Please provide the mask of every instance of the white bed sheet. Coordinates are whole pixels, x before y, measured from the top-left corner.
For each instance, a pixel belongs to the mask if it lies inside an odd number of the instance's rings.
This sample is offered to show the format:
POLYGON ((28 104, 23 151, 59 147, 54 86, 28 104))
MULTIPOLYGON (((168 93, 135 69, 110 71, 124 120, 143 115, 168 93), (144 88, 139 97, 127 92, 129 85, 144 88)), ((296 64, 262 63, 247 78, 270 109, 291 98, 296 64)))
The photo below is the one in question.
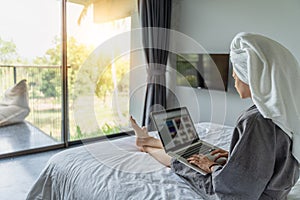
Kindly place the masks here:
MULTIPOLYGON (((59 200, 94 199, 209 199, 205 194, 201 197, 196 193, 181 179, 168 168, 165 167, 154 159, 148 153, 139 152, 135 146, 135 137, 133 136, 110 141, 99 142, 79 147, 66 150, 58 154, 51 158, 30 192, 27 199, 59 200)), ((208 123, 196 124, 196 128, 200 138, 208 142, 225 149, 229 148, 232 131, 231 127, 224 126, 208 123)), ((289 199, 299 199, 299 189, 292 191, 289 199)), ((153 136, 157 137, 157 133, 151 132, 153 136)))

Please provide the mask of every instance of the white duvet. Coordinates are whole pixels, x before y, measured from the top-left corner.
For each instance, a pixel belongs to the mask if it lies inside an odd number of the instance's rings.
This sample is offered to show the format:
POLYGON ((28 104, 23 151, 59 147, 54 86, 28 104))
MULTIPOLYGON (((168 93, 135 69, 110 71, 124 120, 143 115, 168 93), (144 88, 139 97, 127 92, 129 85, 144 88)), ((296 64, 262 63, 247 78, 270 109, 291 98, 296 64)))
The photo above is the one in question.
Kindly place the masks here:
MULTIPOLYGON (((88 200, 111 199, 208 199, 204 194, 202 198, 196 193, 181 179, 168 168, 165 167, 146 153, 139 152, 135 146, 135 137, 131 136, 111 141, 104 141, 69 149, 59 153, 52 157, 29 193, 27 199, 32 200, 36 199, 47 200, 88 200)), ((200 138, 215 145, 225 149, 229 148, 232 130, 232 127, 223 126, 207 123, 196 124, 196 128, 200 138)), ((289 199, 299 199, 300 195, 296 187, 292 191, 289 199)), ((150 133, 155 136, 155 133, 150 133)))

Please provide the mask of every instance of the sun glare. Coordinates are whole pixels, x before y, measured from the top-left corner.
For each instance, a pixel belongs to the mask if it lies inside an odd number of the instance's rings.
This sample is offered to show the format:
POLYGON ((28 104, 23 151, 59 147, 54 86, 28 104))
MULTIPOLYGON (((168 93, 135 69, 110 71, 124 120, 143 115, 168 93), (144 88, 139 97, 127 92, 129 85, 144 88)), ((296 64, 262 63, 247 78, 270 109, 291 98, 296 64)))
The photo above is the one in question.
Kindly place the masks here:
POLYGON ((94 23, 93 16, 94 15, 92 6, 89 7, 87 13, 78 25, 78 21, 79 17, 84 7, 79 5, 71 4, 68 8, 69 13, 68 18, 69 16, 68 24, 69 22, 68 28, 69 30, 68 35, 74 37, 81 43, 95 47, 99 45, 110 38, 116 35, 130 30, 130 17, 105 23, 94 23))

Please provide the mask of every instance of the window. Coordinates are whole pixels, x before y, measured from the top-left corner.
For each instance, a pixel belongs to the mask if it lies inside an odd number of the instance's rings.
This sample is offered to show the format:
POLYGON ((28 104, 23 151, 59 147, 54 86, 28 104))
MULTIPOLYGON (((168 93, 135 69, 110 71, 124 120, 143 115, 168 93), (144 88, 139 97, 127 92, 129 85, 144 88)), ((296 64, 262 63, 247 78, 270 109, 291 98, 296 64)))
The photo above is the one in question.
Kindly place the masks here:
POLYGON ((4 92, 11 86, 23 79, 27 79, 30 113, 26 119, 26 124, 18 124, 19 130, 1 126, 0 130, 7 132, 0 135, 1 146, 6 148, 0 150, 0 154, 8 153, 58 144, 62 143, 61 124, 62 117, 61 112, 61 50, 57 47, 61 46, 61 2, 54 0, 25 0, 13 0, 7 1, 1 0, 0 15, 0 96, 3 97, 4 92))
MULTIPOLYGON (((118 15, 118 19, 110 18, 109 21, 98 23, 94 16, 97 11, 92 5, 84 6, 79 3, 83 1, 72 0, 66 3, 66 7, 67 51, 67 76, 63 78, 62 59, 62 40, 63 36, 62 29, 62 8, 63 2, 55 0, 12 0, 8 1, 0 0, 1 5, 0 10, 0 97, 2 97, 6 89, 23 79, 27 79, 30 106, 31 112, 26 118, 25 124, 28 135, 10 132, 5 137, 2 133, 0 140, 0 155, 16 152, 28 152, 27 150, 43 147, 43 149, 50 147, 56 148, 63 147, 64 143, 79 140, 117 133, 122 131, 128 127, 129 109, 129 76, 130 52, 116 56, 119 49, 113 45, 111 51, 106 54, 96 54, 97 50, 101 49, 101 45, 108 41, 113 41, 114 36, 131 30, 131 17, 118 15), (92 80, 93 92, 86 95, 86 91, 90 89, 88 85, 83 84, 92 80), (68 91, 62 90, 62 80, 68 80, 68 91), (64 108, 62 99, 66 94, 68 98, 68 109, 64 108), (63 124, 67 119, 68 125, 68 131, 64 133, 63 124), (63 110, 69 111, 68 119, 63 115, 63 110), (89 108, 92 108, 93 116, 91 117, 89 108), (80 116, 81 120, 76 120, 76 116, 80 116)), ((123 45, 130 46, 130 36, 123 41, 123 45)))
MULTIPOLYGON (((84 16, 80 18, 84 10, 84 6, 69 2, 67 7, 68 41, 68 74, 70 114, 69 113, 70 123, 70 133, 69 137, 71 141, 121 132, 124 128, 128 126, 129 112, 129 79, 128 75, 130 66, 130 54, 119 57, 115 57, 114 53, 119 51, 117 47, 113 46, 104 54, 101 53, 101 45, 106 42, 113 42, 114 36, 131 30, 131 18, 129 17, 103 23, 96 23, 94 20, 94 11, 93 6, 89 6, 84 16), (92 93, 86 93, 91 89, 90 87, 94 88, 92 93)), ((122 44, 129 46, 130 42, 130 37, 122 44)))

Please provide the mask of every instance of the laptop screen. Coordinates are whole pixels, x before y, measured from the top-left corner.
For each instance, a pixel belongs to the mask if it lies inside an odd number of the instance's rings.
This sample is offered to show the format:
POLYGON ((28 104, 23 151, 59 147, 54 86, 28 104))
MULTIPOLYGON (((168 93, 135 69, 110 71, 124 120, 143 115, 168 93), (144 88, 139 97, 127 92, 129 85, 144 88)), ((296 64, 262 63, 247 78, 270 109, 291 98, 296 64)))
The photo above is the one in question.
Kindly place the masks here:
POLYGON ((153 112, 151 115, 154 122, 159 133, 162 142, 167 153, 169 151, 174 151, 192 143, 199 140, 199 138, 197 134, 190 116, 188 112, 187 108, 183 107, 184 108, 179 108, 158 112, 153 112))

